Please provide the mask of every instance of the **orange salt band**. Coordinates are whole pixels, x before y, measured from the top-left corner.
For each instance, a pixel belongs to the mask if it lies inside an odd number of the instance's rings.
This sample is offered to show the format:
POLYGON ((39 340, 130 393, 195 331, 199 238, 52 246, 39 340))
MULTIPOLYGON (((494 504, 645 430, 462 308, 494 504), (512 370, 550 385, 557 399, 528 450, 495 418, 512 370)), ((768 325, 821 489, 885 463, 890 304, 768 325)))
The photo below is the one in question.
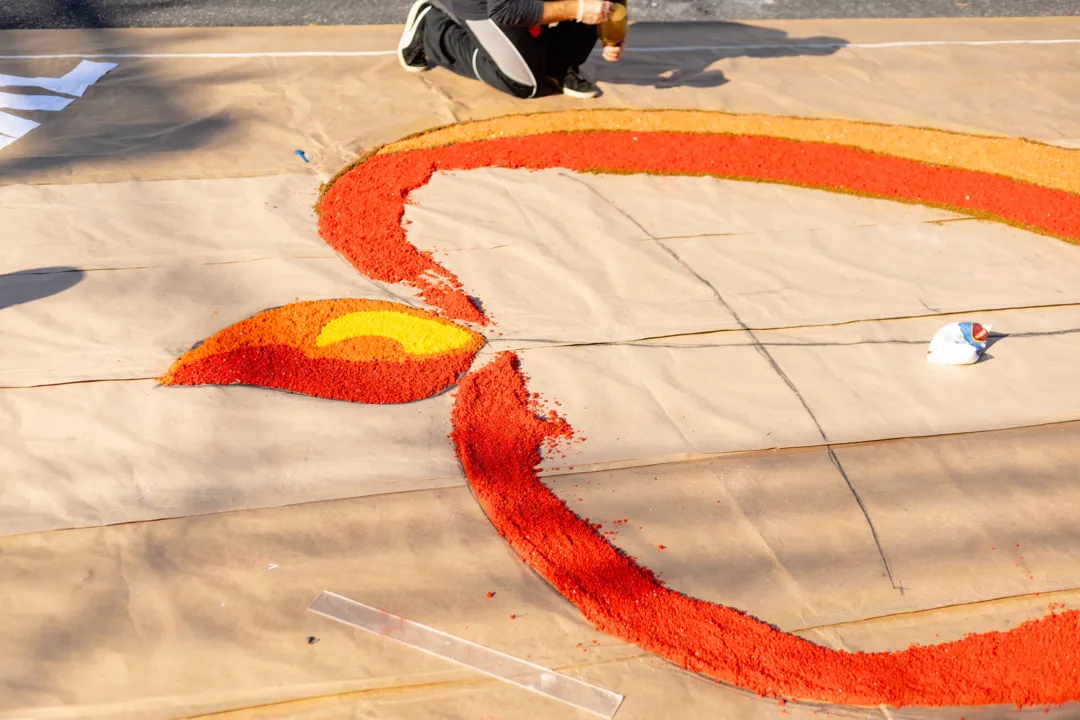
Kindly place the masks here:
POLYGON ((376 153, 387 154, 476 141, 543 134, 626 130, 640 132, 753 135, 852 147, 879 154, 962 169, 997 174, 1050 188, 1080 193, 1080 151, 1014 137, 981 136, 924 128, 882 124, 859 121, 680 110, 616 110, 579 110, 517 115, 457 124, 429 131, 383 146, 376 153))
POLYGON ((393 403, 415 401, 443 391, 468 369, 484 338, 430 313, 395 303, 366 300, 332 300, 297 303, 264 312, 224 329, 176 361, 162 380, 165 385, 244 384, 280 389, 321 397, 365 403, 393 403))

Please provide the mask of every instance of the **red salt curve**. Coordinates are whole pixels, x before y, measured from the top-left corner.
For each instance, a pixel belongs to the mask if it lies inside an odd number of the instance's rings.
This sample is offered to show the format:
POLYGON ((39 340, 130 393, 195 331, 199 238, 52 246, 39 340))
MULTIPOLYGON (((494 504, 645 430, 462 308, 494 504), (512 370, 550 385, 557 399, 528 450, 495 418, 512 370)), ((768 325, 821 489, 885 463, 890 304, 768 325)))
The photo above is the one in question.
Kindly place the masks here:
POLYGON ((215 384, 219 385, 242 384, 278 389, 330 399, 371 404, 389 404, 410 402, 430 397, 452 385, 471 365, 475 353, 449 355, 430 359, 395 362, 383 361, 351 361, 333 358, 310 358, 298 349, 284 344, 239 349, 208 356, 180 368, 170 377, 170 384, 179 385, 215 384))
POLYGON ((783 632, 736 609, 691 598, 663 587, 654 574, 612 546, 541 483, 536 471, 544 444, 573 435, 569 424, 557 417, 540 418, 530 409, 528 391, 514 355, 503 352, 483 368, 471 372, 460 381, 452 417, 452 437, 472 489, 492 523, 518 555, 572 602, 596 628, 663 656, 685 668, 763 695, 855 705, 930 706, 1005 704, 1021 705, 1054 704, 1080 699, 1080 611, 1070 610, 1026 622, 1007 632, 973 634, 956 641, 930 646, 914 646, 898 652, 852 653, 828 649, 783 632))
POLYGON ((401 222, 409 193, 427 183, 436 167, 424 162, 396 163, 389 167, 374 158, 338 180, 320 202, 319 232, 323 239, 365 275, 374 279, 392 283, 407 283, 417 288, 422 299, 448 316, 480 324, 488 324, 487 319, 465 293, 456 277, 433 260, 431 253, 421 252, 407 241, 401 222))
POLYGON ((410 193, 428 183, 434 172, 494 167, 538 169, 559 168, 588 172, 699 175, 797 185, 943 207, 1010 223, 1033 231, 1080 241, 1080 196, 984 172, 952 168, 892 157, 844 146, 769 137, 613 131, 500 138, 384 155, 375 155, 339 178, 320 201, 320 235, 365 275, 386 282, 401 282, 414 286, 425 301, 449 317, 482 324, 490 322, 467 295, 455 275, 409 243, 401 223, 410 193))

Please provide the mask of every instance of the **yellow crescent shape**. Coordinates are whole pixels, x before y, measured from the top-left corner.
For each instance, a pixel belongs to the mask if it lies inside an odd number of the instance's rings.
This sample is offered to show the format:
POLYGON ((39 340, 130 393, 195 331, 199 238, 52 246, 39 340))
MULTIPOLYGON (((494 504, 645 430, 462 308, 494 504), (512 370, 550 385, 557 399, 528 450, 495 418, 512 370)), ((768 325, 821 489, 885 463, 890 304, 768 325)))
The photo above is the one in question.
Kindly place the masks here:
POLYGON ((316 339, 316 347, 322 347, 354 338, 366 336, 380 336, 389 338, 400 343, 405 352, 414 355, 435 355, 453 351, 469 345, 473 338, 469 332, 452 325, 399 312, 389 311, 358 311, 343 315, 327 323, 316 339))

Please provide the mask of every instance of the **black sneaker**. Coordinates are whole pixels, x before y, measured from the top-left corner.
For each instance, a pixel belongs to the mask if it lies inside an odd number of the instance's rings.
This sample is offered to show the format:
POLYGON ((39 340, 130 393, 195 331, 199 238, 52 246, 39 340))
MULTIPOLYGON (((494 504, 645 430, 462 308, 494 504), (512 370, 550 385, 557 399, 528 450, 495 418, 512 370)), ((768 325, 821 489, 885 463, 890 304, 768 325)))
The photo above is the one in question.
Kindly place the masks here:
POLYGON ((412 6, 407 17, 404 31, 398 44, 397 53, 400 65, 407 71, 415 73, 428 69, 427 58, 424 51, 422 28, 422 22, 433 6, 429 0, 418 0, 412 6))
POLYGON ((591 81, 582 75, 579 67, 570 67, 561 83, 563 93, 572 97, 584 99, 596 98, 600 93, 600 89, 591 81))

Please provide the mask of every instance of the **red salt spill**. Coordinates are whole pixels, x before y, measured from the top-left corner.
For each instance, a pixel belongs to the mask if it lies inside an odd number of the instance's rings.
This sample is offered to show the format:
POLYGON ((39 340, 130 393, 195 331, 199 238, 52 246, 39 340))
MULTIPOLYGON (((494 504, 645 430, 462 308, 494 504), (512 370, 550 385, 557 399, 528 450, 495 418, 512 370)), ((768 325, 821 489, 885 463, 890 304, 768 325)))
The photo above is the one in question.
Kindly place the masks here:
POLYGON ((527 388, 514 355, 505 352, 461 380, 452 417, 454 443, 471 486, 492 524, 521 557, 573 604, 597 629, 642 647, 690 670, 768 696, 854 705, 931 706, 1004 704, 1023 705, 1057 704, 1080 699, 1080 611, 1070 610, 1025 622, 1010 631, 972 634, 955 641, 893 652, 851 653, 828 649, 783 632, 736 609, 701 601, 665 588, 655 575, 609 543, 543 485, 536 472, 542 446, 554 439, 569 439, 574 431, 562 418, 540 417, 529 409, 527 388))
POLYGON ((513 138, 498 138, 372 157, 340 177, 320 200, 319 234, 361 272, 379 281, 411 284, 427 303, 452 318, 483 324, 490 322, 468 295, 455 275, 408 242, 402 221, 410 193, 428 183, 434 173, 490 167, 538 169, 559 168, 586 172, 700 175, 797 185, 944 207, 1008 222, 1033 231, 1075 240, 1080 238, 1080 196, 988 173, 941 166, 877 154, 852 147, 759 136, 665 133, 610 132, 542 134, 513 138))

